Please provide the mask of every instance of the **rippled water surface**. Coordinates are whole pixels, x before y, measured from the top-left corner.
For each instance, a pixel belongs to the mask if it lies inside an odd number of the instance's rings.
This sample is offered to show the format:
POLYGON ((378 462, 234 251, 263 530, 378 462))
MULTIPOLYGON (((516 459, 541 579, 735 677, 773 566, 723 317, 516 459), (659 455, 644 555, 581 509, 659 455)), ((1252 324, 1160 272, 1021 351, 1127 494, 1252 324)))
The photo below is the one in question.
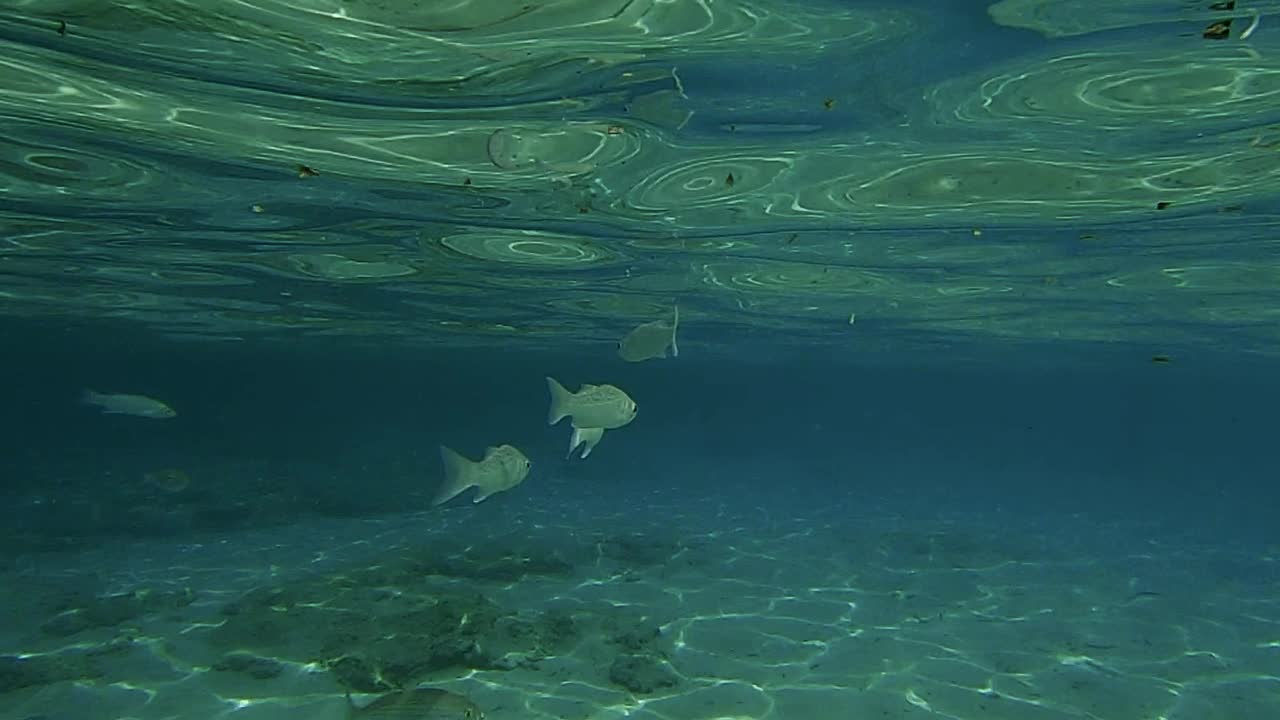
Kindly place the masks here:
POLYGON ((605 342, 678 304, 706 349, 729 348, 745 329, 779 344, 848 347, 865 354, 938 348, 1120 342, 1142 354, 1208 349, 1274 354, 1277 337, 1276 187, 1280 179, 1280 63, 1273 3, 1036 1, 896 3, 758 0, 382 0, 133 0, 7 0, 0 4, 0 309, 17 318, 119 320, 181 338, 221 340, 343 336, 411 343, 550 345, 605 342))

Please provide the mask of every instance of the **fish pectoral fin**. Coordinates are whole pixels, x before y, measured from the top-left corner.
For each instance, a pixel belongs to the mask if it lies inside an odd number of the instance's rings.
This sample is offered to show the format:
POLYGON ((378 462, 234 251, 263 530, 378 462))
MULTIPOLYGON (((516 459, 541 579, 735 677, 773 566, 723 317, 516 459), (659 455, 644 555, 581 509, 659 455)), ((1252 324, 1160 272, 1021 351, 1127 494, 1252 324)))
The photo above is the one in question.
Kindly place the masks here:
POLYGON ((592 443, 586 433, 584 433, 582 428, 574 426, 571 434, 569 446, 569 456, 571 456, 576 449, 580 447, 584 447, 584 453, 588 452, 592 443))

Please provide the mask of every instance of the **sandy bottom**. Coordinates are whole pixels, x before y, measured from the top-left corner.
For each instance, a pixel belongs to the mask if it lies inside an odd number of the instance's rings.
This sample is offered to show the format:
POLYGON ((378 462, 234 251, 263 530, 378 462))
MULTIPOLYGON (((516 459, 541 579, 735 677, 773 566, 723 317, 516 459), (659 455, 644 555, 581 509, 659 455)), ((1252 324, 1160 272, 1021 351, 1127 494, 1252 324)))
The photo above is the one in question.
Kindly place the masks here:
POLYGON ((808 514, 767 508, 729 510, 720 498, 652 500, 643 513, 620 511, 610 498, 536 508, 509 499, 373 520, 318 520, 248 533, 164 541, 111 541, 84 552, 28 555, 6 562, 0 599, 0 718, 53 720, 132 718, 338 719, 347 716, 347 690, 361 703, 393 688, 425 684, 471 697, 490 719, 917 719, 1272 720, 1280 717, 1280 558, 1188 537, 1161 540, 1076 517, 1046 527, 1020 517, 904 515, 864 508, 826 507, 808 514))

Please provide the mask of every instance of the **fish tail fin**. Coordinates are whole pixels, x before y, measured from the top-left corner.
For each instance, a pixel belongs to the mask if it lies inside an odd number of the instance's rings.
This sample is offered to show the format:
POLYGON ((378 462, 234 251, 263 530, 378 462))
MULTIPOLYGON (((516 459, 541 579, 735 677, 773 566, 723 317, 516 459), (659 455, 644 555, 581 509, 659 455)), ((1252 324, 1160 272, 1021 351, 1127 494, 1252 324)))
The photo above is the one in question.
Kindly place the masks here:
POLYGON ((553 378, 549 376, 546 378, 550 395, 550 404, 548 412, 548 425, 555 425, 569 414, 568 409, 572 397, 568 390, 553 378))
POLYGON ((679 351, 677 343, 677 332, 679 324, 679 314, 678 303, 673 306, 673 318, 671 334, 671 341, 670 345, 673 358, 679 356, 679 351))
POLYGON ((440 449, 441 458, 444 469, 444 478, 432 502, 433 506, 438 506, 450 500, 476 484, 473 479, 475 464, 451 449, 442 445, 440 449))

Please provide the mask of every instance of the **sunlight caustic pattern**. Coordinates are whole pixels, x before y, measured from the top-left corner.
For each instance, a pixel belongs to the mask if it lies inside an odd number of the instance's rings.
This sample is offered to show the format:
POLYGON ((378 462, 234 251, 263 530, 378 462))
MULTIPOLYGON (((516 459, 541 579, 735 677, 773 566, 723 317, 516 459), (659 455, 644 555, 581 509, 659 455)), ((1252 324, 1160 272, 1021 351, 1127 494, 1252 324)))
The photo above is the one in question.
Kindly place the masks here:
MULTIPOLYGON (((425 519, 416 513, 338 526, 319 522, 248 532, 217 544, 109 543, 71 555, 82 567, 6 580, 25 591, 4 596, 3 609, 32 619, 16 632, 30 652, 0 660, 18 711, 71 712, 89 700, 108 717, 268 720, 344 717, 343 687, 364 698, 423 679, 471 697, 492 720, 518 717, 551 720, 818 720, 889 716, 914 720, 1097 719, 1229 720, 1275 717, 1280 686, 1280 628, 1275 627, 1275 581, 1244 577, 1213 585, 1191 580, 1235 563, 1265 575, 1275 558, 1245 558, 1214 547, 1158 548, 1146 555, 1098 553, 1071 546, 1060 534, 946 522, 916 530, 914 519, 881 517, 842 506, 825 518, 786 520, 762 536, 757 518, 727 517, 709 527, 707 504, 685 500, 652 507, 662 525, 618 509, 566 520, 563 508, 528 509, 497 536, 468 509, 425 519)), ((1079 530, 1103 547, 1107 530, 1082 519, 1079 530)))

